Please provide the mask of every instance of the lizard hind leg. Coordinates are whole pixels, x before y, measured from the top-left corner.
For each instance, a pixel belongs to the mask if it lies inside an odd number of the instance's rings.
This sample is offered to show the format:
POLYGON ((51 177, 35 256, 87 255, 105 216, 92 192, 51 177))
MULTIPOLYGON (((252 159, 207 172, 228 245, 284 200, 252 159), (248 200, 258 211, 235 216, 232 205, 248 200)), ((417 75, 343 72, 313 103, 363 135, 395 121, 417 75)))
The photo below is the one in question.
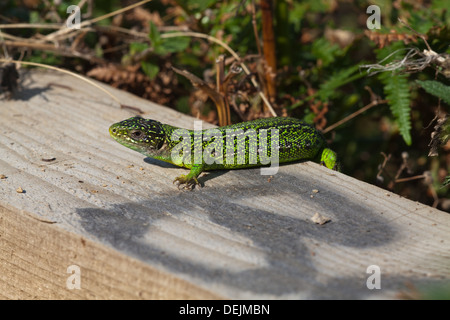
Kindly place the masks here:
POLYGON ((341 166, 338 160, 337 155, 334 151, 328 148, 324 148, 322 153, 321 156, 320 163, 330 169, 335 170, 340 172, 341 170, 341 166))

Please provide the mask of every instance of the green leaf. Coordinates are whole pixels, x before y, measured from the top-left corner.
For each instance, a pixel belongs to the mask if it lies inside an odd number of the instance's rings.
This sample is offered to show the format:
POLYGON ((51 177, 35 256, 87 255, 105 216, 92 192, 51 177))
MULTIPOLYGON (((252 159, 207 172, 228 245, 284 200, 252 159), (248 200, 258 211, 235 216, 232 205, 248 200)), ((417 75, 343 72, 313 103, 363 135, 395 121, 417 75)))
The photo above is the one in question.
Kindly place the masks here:
POLYGON ((417 83, 427 92, 441 99, 446 103, 450 105, 450 87, 443 84, 441 82, 429 80, 427 81, 421 81, 417 80, 417 83))
POLYGON ((134 54, 139 53, 145 50, 149 47, 148 44, 139 42, 133 42, 131 43, 130 44, 130 54, 132 55, 136 55, 134 54))
POLYGON ((145 74, 152 80, 155 78, 159 71, 159 66, 152 63, 143 61, 142 63, 141 61, 141 66, 145 74))
POLYGON ((300 32, 301 28, 301 23, 303 20, 304 16, 308 13, 309 5, 308 3, 302 2, 292 1, 294 2, 290 3, 289 4, 290 9, 288 17, 289 19, 289 24, 292 25, 296 33, 300 32))
POLYGON ((410 100, 411 100, 407 76, 389 73, 383 73, 379 76, 384 85, 384 91, 389 102, 391 112, 394 116, 395 120, 399 127, 399 131, 407 145, 411 145, 412 141, 410 132, 411 128, 410 110, 410 100))
POLYGON ((214 0, 187 0, 188 4, 191 8, 195 8, 196 11, 202 12, 215 3, 217 2, 214 0))
MULTIPOLYGON (((418 12, 411 11, 411 15, 408 20, 409 23, 412 28, 413 29, 420 33, 424 34, 428 33, 428 32, 435 24, 433 20, 424 16, 423 12, 418 11, 418 12)), ((447 6, 448 8, 448 3, 447 6)))
POLYGON ((216 1, 214 0, 178 0, 177 3, 179 5, 189 14, 187 15, 192 15, 197 12, 203 12, 208 8, 216 3, 216 1))
POLYGON ((149 35, 148 35, 151 42, 151 45, 153 49, 155 54, 160 55, 165 55, 168 53, 165 49, 163 45, 163 39, 162 39, 159 31, 156 26, 153 22, 150 22, 150 28, 149 35))
POLYGON ((150 25, 149 38, 153 47, 156 47, 160 45, 161 41, 161 37, 159 31, 154 23, 150 21, 150 25))
POLYGON ((31 11, 30 14, 29 19, 29 23, 33 24, 34 23, 38 23, 42 22, 40 18, 39 12, 37 11, 31 11))
POLYGON ((180 52, 185 50, 189 45, 190 41, 190 37, 173 37, 163 38, 159 32, 156 26, 150 21, 150 27, 149 38, 155 54, 161 55, 165 55, 169 53, 180 52))
POLYGON ((188 37, 174 37, 172 38, 164 38, 163 37, 161 46, 163 47, 166 52, 171 53, 184 51, 189 46, 190 42, 190 38, 188 37))

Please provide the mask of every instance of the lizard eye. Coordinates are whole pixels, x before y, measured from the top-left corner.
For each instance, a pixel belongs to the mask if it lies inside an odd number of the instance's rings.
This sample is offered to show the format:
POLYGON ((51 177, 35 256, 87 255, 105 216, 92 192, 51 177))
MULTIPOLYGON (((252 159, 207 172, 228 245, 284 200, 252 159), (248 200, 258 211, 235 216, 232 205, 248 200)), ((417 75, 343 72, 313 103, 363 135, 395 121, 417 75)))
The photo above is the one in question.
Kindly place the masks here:
POLYGON ((135 140, 139 140, 143 138, 144 137, 144 133, 140 130, 134 130, 130 132, 130 136, 135 140))

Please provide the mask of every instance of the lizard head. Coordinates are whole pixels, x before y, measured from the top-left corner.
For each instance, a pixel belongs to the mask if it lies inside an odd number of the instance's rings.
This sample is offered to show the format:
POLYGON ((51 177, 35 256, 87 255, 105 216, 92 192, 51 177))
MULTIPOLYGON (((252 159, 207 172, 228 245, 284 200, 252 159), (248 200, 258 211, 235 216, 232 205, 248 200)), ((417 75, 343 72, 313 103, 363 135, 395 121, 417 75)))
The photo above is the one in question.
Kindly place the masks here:
POLYGON ((164 146, 165 134, 160 122, 157 121, 136 116, 114 124, 110 126, 109 130, 111 137, 121 144, 133 150, 143 153, 150 153, 160 149, 164 146))
POLYGON ((332 150, 328 148, 324 148, 321 155, 321 160, 320 158, 321 163, 325 165, 327 168, 341 172, 341 166, 338 160, 337 153, 332 150))

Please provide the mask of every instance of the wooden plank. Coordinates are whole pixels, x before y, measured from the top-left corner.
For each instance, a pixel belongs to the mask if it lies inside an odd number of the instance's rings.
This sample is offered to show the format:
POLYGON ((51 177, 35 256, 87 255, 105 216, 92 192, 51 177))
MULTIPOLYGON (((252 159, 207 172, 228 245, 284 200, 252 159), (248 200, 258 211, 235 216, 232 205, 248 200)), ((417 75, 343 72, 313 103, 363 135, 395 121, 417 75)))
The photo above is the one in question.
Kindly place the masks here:
MULTIPOLYGON (((421 285, 450 281, 450 215, 309 162, 284 165, 271 177, 260 175, 260 169, 211 172, 200 177, 205 186, 192 191, 179 191, 172 183, 173 179, 187 170, 146 158, 118 144, 109 137, 108 125, 134 115, 130 110, 119 109, 109 98, 87 84, 65 75, 35 71, 26 75, 18 101, 1 101, 0 110, 0 173, 8 177, 0 180, 0 296, 6 298, 106 298, 129 297, 156 298, 289 298, 392 298, 408 284, 421 285), (68 265, 79 265, 81 270, 81 289, 75 293, 65 286, 68 265), (366 285, 367 267, 376 264, 381 270, 381 290, 369 290, 366 285), (309 219, 317 212, 332 219, 328 224, 316 225, 309 219), (18 187, 24 188, 25 193, 16 193, 18 187)), ((146 113, 142 116, 192 129, 194 119, 120 91, 109 88, 125 104, 137 107, 146 113)))
POLYGON ((97 243, 86 238, 64 230, 26 212, 0 206, 1 249, 0 254, 0 298, 19 299, 176 299, 190 299, 194 298, 215 299, 220 297, 150 266, 97 243), (73 266, 79 267, 79 290, 70 285, 76 283, 71 279, 73 266))

